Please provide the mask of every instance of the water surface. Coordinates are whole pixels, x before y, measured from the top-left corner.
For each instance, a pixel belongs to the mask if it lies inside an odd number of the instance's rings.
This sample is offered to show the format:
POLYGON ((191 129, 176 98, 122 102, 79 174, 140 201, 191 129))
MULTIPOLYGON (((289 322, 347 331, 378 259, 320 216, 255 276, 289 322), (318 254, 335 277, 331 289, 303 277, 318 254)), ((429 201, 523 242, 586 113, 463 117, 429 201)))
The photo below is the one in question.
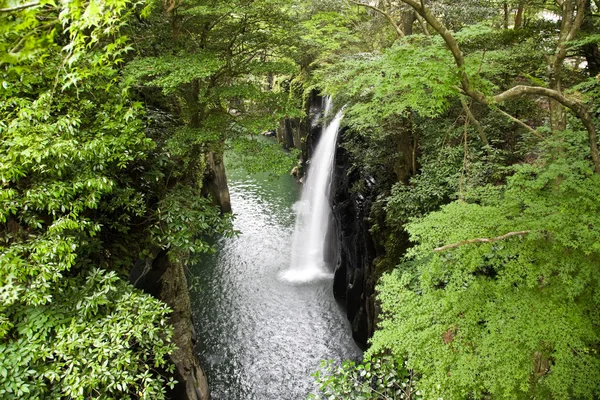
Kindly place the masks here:
POLYGON ((293 204, 299 199, 300 188, 290 175, 274 179, 264 175, 248 175, 243 170, 228 171, 232 205, 236 218, 234 226, 241 233, 237 237, 220 239, 217 253, 191 269, 192 273, 199 278, 199 285, 192 294, 192 305, 199 344, 200 359, 206 371, 213 400, 287 400, 304 399, 315 387, 310 374, 319 368, 321 359, 357 359, 361 354, 351 337, 349 324, 340 306, 333 298, 331 278, 310 283, 293 284, 280 280, 279 275, 290 267, 292 233, 294 228, 293 204))

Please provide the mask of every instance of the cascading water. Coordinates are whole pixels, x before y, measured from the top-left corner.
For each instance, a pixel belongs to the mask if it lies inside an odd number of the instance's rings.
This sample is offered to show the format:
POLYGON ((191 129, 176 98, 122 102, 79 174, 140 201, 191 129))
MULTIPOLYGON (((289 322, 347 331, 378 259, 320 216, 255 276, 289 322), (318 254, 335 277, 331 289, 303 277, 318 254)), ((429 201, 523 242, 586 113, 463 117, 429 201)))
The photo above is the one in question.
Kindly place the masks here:
MULTIPOLYGON (((296 217, 295 231, 293 237, 291 267, 281 275, 282 279, 291 282, 307 282, 332 276, 325 263, 325 242, 331 218, 331 209, 329 197, 330 191, 334 157, 338 132, 343 115, 341 110, 335 116, 328 125, 323 126, 321 137, 309 165, 306 182, 302 191, 301 200, 295 205, 296 217)), ((331 108, 331 98, 326 98, 325 103, 325 110, 324 115, 327 117, 331 108)))

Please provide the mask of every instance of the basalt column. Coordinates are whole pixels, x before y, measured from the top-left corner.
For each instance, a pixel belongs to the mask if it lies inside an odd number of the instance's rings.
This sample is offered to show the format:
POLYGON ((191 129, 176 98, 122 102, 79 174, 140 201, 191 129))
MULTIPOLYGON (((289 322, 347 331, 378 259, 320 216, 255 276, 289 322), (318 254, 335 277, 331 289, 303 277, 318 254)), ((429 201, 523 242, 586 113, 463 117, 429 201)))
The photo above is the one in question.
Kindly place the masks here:
MULTIPOLYGON (((346 150, 342 147, 338 146, 332 185, 335 244, 335 257, 334 296, 345 303, 347 315, 352 325, 352 333, 355 340, 362 346, 366 346, 368 340, 374 332, 375 310, 375 276, 373 262, 376 256, 376 252, 372 237, 369 231, 370 227, 368 220, 371 204, 369 192, 373 182, 366 181, 365 185, 367 193, 359 193, 350 189, 360 178, 360 173, 355 169, 350 169, 350 164, 346 150)), ((343 132, 339 140, 343 140, 343 132)))

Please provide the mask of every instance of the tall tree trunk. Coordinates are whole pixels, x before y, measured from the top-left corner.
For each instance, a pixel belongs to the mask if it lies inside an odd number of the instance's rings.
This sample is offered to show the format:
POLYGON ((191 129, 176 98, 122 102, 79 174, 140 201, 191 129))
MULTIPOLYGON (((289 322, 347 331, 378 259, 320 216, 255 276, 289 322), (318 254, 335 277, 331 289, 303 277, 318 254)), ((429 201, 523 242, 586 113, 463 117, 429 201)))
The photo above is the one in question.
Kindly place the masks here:
POLYGON ((172 339, 177 348, 169 355, 176 368, 174 375, 178 383, 168 391, 168 398, 180 400, 210 400, 209 388, 205 374, 201 367, 195 348, 196 342, 196 336, 192 321, 191 305, 186 275, 182 263, 172 262, 166 250, 155 249, 154 253, 149 259, 141 261, 131 270, 130 281, 137 288, 143 290, 166 303, 172 311, 170 315, 170 321, 174 330, 172 339))
POLYGON ((524 1, 521 1, 518 6, 517 11, 515 18, 514 30, 515 29, 519 29, 523 27, 523 23, 524 5, 524 1))
POLYGON ((504 2, 503 5, 504 15, 504 19, 503 23, 504 27, 504 31, 508 29, 509 21, 509 8, 507 2, 504 2))
POLYGON ((171 322, 174 328, 173 340, 177 347, 170 357, 176 366, 178 378, 185 387, 181 387, 177 397, 182 400, 209 400, 210 398, 207 380, 197 357, 194 344, 194 329, 192 325, 191 306, 186 276, 182 265, 164 260, 169 266, 161 279, 162 283, 160 296, 173 311, 171 315, 171 322))

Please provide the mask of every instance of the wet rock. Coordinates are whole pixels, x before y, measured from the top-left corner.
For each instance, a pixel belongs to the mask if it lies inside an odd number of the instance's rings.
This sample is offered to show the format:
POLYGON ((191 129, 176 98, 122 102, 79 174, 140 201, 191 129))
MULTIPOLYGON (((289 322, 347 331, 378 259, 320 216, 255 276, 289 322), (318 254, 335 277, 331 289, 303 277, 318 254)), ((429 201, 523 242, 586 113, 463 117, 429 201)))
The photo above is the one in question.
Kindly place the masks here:
POLYGON ((290 173, 290 175, 295 176, 293 177, 298 177, 299 173, 299 167, 297 166, 295 166, 290 173))
MULTIPOLYGON (((335 261, 335 269, 333 289, 335 297, 345 304, 348 318, 351 322, 353 338, 362 346, 366 347, 368 339, 373 335, 376 315, 375 302, 375 287, 376 279, 373 261, 377 255, 368 220, 373 194, 368 191, 372 185, 365 185, 367 192, 360 193, 350 190, 360 178, 359 172, 355 169, 350 169, 350 163, 347 152, 343 147, 338 145, 331 191, 333 200, 334 233, 335 261)), ((341 134, 340 141, 344 140, 341 134)))
POLYGON ((306 170, 306 163, 312 153, 321 133, 320 119, 323 108, 323 98, 313 91, 306 102, 305 112, 307 117, 299 118, 289 118, 281 121, 279 126, 276 131, 277 141, 286 149, 294 148, 301 151, 301 158, 297 178, 302 177, 306 170))

